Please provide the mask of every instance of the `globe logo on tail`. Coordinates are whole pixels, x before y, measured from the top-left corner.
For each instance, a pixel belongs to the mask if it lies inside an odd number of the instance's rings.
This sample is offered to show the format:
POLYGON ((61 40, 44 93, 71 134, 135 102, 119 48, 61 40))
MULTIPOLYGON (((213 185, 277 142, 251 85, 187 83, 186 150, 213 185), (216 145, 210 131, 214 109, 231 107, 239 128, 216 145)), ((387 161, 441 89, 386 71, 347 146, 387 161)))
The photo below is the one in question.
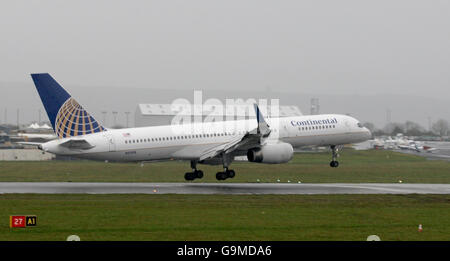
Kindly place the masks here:
POLYGON ((82 135, 95 133, 107 130, 101 126, 93 117, 88 114, 76 100, 70 97, 70 98, 66 100, 59 110, 56 117, 55 124, 55 130, 56 134, 59 138, 63 138, 82 135))

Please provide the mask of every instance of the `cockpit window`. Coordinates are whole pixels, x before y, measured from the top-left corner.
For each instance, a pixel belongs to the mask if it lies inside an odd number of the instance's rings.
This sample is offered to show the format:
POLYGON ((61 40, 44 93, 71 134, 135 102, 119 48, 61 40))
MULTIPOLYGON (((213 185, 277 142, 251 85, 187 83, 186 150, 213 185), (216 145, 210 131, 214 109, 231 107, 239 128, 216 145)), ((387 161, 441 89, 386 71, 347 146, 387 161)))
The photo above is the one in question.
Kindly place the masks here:
POLYGON ((359 121, 357 124, 358 127, 363 128, 364 127, 359 121))

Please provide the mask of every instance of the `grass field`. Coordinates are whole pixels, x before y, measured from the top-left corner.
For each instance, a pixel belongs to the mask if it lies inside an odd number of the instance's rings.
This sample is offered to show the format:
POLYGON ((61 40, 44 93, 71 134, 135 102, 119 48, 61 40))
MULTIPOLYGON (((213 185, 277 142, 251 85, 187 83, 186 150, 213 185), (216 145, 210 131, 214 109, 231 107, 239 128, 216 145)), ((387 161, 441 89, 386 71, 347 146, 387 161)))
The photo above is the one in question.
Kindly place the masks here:
MULTIPOLYGON (((330 153, 297 153, 291 162, 284 164, 271 165, 242 162, 235 162, 230 166, 237 172, 236 177, 225 182, 271 182, 282 181, 317 183, 332 183, 336 182, 343 183, 389 183, 401 181, 408 183, 450 183, 450 161, 431 161, 422 157, 389 151, 376 150, 366 151, 344 150, 341 154, 339 168, 329 168, 330 153)), ((0 182, 17 181, 42 182, 46 181, 101 182, 184 182, 184 173, 190 171, 189 163, 176 161, 160 163, 148 163, 142 166, 136 163, 110 163, 87 161, 52 161, 48 162, 0 162, 0 182)), ((193 182, 216 182, 215 173, 221 170, 221 166, 212 166, 198 165, 205 173, 205 178, 193 182)))
MULTIPOLYGON (((65 240, 69 235, 76 234, 83 240, 297 240, 365 240, 368 235, 376 234, 383 240, 450 240, 450 195, 135 195, 74 195, 0 194, 0 240, 65 240), (9 215, 33 214, 38 216, 38 227, 22 229, 9 229, 9 215), (418 224, 423 224, 424 232, 417 232, 418 224)), ((232 167, 237 173, 236 177, 225 182, 271 182, 282 181, 319 183, 332 182, 397 182, 401 180, 406 183, 450 183, 450 161, 430 161, 420 157, 387 151, 362 151, 346 150, 341 153, 339 168, 329 168, 330 153, 298 153, 289 164, 267 165, 235 162, 232 167)), ((184 172, 189 171, 189 164, 185 162, 173 162, 146 164, 142 167, 135 163, 109 163, 86 161, 52 161, 48 162, 0 162, 0 182, 13 181, 26 181, 37 182, 48 181, 99 182, 184 182, 184 172)), ((216 182, 215 175, 221 166, 201 166, 206 178, 194 182, 216 182)))
POLYGON ((252 195, 244 196, 222 195, 43 195, 0 195, 0 240, 65 240, 69 235, 76 234, 83 240, 259 240, 366 240, 368 235, 376 234, 383 240, 450 240, 450 195, 252 195), (10 214, 34 214, 38 216, 38 227, 23 229, 9 229, 9 218, 10 214), (423 232, 418 232, 418 224, 423 224, 423 232))

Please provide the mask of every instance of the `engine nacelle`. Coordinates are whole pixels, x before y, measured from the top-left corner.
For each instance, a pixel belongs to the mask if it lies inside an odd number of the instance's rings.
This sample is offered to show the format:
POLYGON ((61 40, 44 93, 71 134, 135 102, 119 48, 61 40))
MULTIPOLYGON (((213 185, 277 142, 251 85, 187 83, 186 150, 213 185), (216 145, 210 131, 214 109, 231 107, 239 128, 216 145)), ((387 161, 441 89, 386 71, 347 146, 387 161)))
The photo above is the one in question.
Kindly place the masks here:
POLYGON ((248 150, 247 157, 250 162, 273 164, 285 163, 291 160, 293 156, 293 148, 291 144, 285 143, 277 143, 275 144, 269 144, 265 145, 260 148, 252 149, 248 150))

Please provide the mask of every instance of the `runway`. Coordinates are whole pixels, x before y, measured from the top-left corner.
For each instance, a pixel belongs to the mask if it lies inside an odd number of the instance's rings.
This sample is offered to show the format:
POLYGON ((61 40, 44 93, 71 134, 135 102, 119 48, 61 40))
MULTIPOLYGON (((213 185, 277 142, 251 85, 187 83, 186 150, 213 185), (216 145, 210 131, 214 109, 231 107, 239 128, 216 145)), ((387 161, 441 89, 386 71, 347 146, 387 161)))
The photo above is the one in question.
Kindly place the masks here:
POLYGON ((386 183, 325 183, 321 184, 263 183, 99 183, 45 182, 0 182, 0 194, 21 193, 52 194, 239 194, 349 194, 450 194, 450 184, 412 184, 398 183, 394 184, 386 183))

